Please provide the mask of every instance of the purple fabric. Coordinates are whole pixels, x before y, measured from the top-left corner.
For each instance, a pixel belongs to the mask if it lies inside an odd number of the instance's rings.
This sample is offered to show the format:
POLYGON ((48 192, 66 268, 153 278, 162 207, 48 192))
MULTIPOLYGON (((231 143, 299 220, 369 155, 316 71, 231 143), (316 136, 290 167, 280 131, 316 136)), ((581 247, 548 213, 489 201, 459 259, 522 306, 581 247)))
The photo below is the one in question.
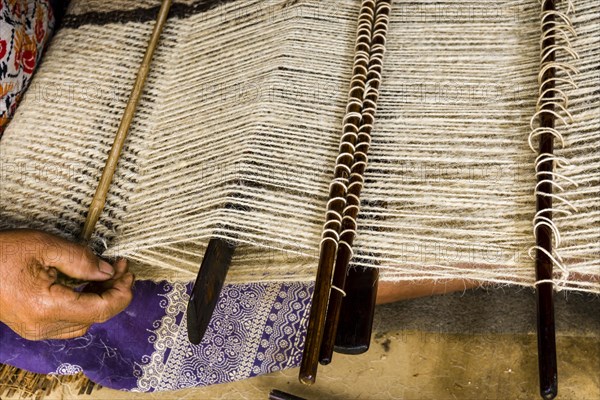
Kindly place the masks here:
POLYGON ((144 391, 171 390, 237 380, 274 371, 297 366, 300 360, 312 287, 308 284, 292 283, 273 283, 225 286, 203 342, 197 346, 188 343, 185 319, 185 307, 192 285, 140 281, 135 284, 134 299, 127 309, 106 323, 94 325, 84 337, 68 340, 28 341, 18 336, 5 325, 0 324, 0 362, 38 373, 70 374, 82 371, 94 382, 113 389, 144 391))

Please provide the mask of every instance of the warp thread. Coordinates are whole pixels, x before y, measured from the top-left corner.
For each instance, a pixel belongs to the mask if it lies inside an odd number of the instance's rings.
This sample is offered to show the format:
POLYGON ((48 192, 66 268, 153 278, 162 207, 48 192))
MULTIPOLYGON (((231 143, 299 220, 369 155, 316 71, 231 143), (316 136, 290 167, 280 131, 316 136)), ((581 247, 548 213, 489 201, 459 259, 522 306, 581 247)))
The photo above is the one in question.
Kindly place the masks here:
MULTIPOLYGON (((537 183, 530 167, 541 161, 529 151, 530 118, 539 98, 539 4, 536 0, 449 2, 394 2, 386 45, 386 67, 379 95, 377 131, 372 141, 353 249, 362 255, 353 259, 353 267, 381 267, 381 280, 399 281, 465 279, 494 284, 535 285, 532 261, 526 254, 534 241, 530 228, 550 225, 561 255, 555 258, 570 272, 562 288, 600 292, 597 221, 600 210, 598 97, 595 93, 600 54, 596 44, 600 7, 594 0, 578 1, 578 12, 567 14, 578 36, 574 38, 566 21, 554 34, 581 58, 571 61, 578 75, 565 66, 570 52, 555 48, 561 70, 556 87, 569 96, 568 110, 574 121, 557 106, 557 113, 570 124, 558 127, 557 143, 566 143, 554 156, 557 195, 569 203, 558 202, 552 223, 536 215, 532 190, 537 183)), ((344 115, 352 66, 358 4, 350 0, 339 0, 334 9, 312 0, 263 2, 242 0, 168 22, 155 59, 157 67, 151 74, 97 233, 98 248, 107 256, 129 257, 139 278, 183 280, 194 279, 205 246, 217 226, 228 226, 221 235, 242 241, 230 271, 230 282, 265 280, 312 280, 323 226, 322 215, 339 146, 339 127, 344 115)), ((1 228, 21 226, 43 229, 70 238, 76 237, 141 58, 152 23, 130 21, 125 24, 97 25, 90 23, 59 31, 0 145, 3 174, 0 201, 1 228)), ((556 102, 562 104, 563 95, 556 90, 556 102)))

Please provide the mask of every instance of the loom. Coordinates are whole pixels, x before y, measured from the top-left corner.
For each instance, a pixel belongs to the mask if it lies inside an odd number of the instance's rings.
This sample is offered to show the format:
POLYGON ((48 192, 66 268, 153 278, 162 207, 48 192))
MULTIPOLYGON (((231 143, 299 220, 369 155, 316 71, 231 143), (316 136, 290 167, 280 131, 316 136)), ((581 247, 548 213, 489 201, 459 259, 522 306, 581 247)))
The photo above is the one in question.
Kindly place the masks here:
MULTIPOLYGON (((425 280, 465 279, 488 285, 548 285, 553 289, 600 293, 598 253, 600 107, 597 93, 600 56, 597 41, 600 6, 593 1, 559 3, 556 11, 540 10, 540 2, 520 0, 499 4, 495 2, 392 2, 374 121, 352 252, 351 271, 378 268, 380 280, 410 283, 425 280), (545 228, 553 238, 549 257, 555 273, 543 279, 536 278, 535 257, 540 248, 535 232, 545 228), (544 34, 552 36, 556 68, 552 96, 544 89, 544 34), (536 209, 536 198, 550 186, 551 217, 536 209), (551 134, 557 147, 551 155, 536 150, 541 136, 551 134), (554 128, 540 125, 547 104, 552 104, 554 128), (544 33, 546 15, 555 16, 553 32, 544 33), (540 173, 552 178, 540 184, 540 173)), ((176 1, 162 35, 116 174, 90 245, 105 257, 126 256, 139 279, 193 281, 210 238, 238 243, 227 278, 231 282, 314 280, 331 195, 330 187, 340 154, 340 135, 346 113, 354 63, 359 1, 345 0, 334 3, 242 0, 233 2, 176 1), (179 19, 177 12, 186 7, 210 8, 201 15, 179 19)), ((71 23, 67 15, 64 28, 59 30, 0 147, 3 185, 0 189, 0 228, 28 227, 45 230, 73 240, 78 237, 147 43, 154 21, 131 22, 121 25, 88 26, 71 23)), ((69 12, 119 10, 124 6, 118 1, 73 2, 69 12)))

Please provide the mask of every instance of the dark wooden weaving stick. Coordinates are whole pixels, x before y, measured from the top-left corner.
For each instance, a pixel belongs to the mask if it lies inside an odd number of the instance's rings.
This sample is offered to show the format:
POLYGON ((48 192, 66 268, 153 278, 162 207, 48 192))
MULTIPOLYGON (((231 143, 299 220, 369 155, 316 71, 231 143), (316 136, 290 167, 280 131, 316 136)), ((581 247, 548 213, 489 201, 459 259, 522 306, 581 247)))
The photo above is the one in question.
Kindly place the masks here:
POLYGON ((327 206, 326 221, 323 230, 315 286, 312 298, 306 337, 300 368, 299 381, 308 385, 315 383, 321 345, 324 332, 327 310, 331 289, 333 270, 337 252, 343 211, 346 204, 346 196, 347 184, 354 159, 354 148, 358 135, 358 128, 361 118, 362 104, 366 83, 372 24, 375 12, 374 1, 363 0, 359 12, 355 53, 348 102, 343 122, 339 153, 334 170, 334 178, 330 186, 327 206))
MULTIPOLYGON (((357 267, 349 269, 345 284, 346 295, 343 299, 335 338, 334 351, 338 353, 357 355, 368 351, 371 341, 372 330, 379 280, 379 268, 365 268, 357 267)), ((385 208, 389 207, 386 202, 378 201, 370 205, 385 208)))
MULTIPOLYGON (((237 244, 234 237, 228 239, 220 237, 213 237, 209 241, 189 299, 186 318, 187 322, 188 336, 189 341, 194 344, 199 344, 204 336, 222 290, 237 244)), ((247 210, 247 208, 240 205, 229 202, 223 208, 228 209, 247 210)), ((219 228, 224 228, 223 224, 219 228)))
POLYGON ((305 400, 304 398, 288 393, 275 389, 273 389, 269 394, 269 400, 305 400))
POLYGON ((205 333, 217 303, 232 260, 233 255, 237 245, 231 241, 221 238, 212 238, 209 242, 203 258, 201 266, 192 290, 188 304, 187 313, 187 320, 188 338, 191 343, 196 344, 200 344, 205 333))
POLYGON ((378 273, 371 268, 351 271, 354 279, 351 291, 350 286, 346 287, 346 278, 352 256, 352 248, 357 229, 357 221, 360 205, 360 194, 365 181, 364 177, 368 160, 367 156, 371 141, 371 134, 374 124, 382 72, 386 37, 391 6, 389 0, 379 0, 376 4, 375 18, 373 25, 367 79, 367 86, 361 111, 362 115, 346 199, 347 204, 344 210, 340 238, 334 270, 332 289, 330 294, 324 333, 320 350, 319 360, 320 364, 328 364, 332 359, 340 318, 340 314, 345 297, 349 298, 348 303, 360 309, 361 321, 348 317, 344 322, 350 322, 352 326, 344 326, 343 330, 348 329, 357 333, 361 332, 360 337, 354 336, 359 341, 338 346, 342 352, 355 352, 356 346, 369 348, 378 282, 378 273), (351 345, 352 350, 344 351, 345 345, 351 345), (365 277, 356 277, 360 273, 365 273, 365 277), (359 282, 368 284, 363 287, 359 282))
POLYGON ((340 314, 335 339, 334 350, 339 353, 356 355, 366 352, 369 348, 371 340, 373 321, 377 294, 379 275, 379 270, 376 268, 350 268, 346 281, 346 295, 342 302, 340 314))
MULTIPOLYGON (((536 293, 538 356, 540 395, 546 399, 552 399, 557 396, 558 388, 554 304, 553 298, 554 286, 552 281, 553 275, 553 262, 549 254, 552 254, 552 229, 547 225, 539 224, 536 229, 536 254, 535 261, 536 281, 543 281, 536 285, 536 293)), ((538 191, 536 198, 536 211, 549 220, 552 220, 552 197, 543 194, 552 194, 553 190, 552 185, 553 160, 549 159, 540 163, 537 171, 538 191)), ((556 69, 551 67, 545 70, 542 77, 540 91, 542 95, 542 100, 552 98, 554 94, 556 69)), ((542 102, 542 109, 548 112, 540 112, 540 127, 554 129, 555 125, 554 106, 553 101, 542 102)), ((556 9, 554 0, 544 0, 543 5, 543 13, 546 17, 542 28, 544 33, 554 28, 555 16, 550 13, 556 9)), ((539 154, 554 154, 554 136, 549 132, 544 132, 540 135, 539 148, 539 154)), ((542 55, 546 54, 543 49, 550 49, 556 44, 553 35, 547 35, 542 42, 542 55)), ((556 61, 554 51, 548 51, 546 61, 551 62, 556 61)))

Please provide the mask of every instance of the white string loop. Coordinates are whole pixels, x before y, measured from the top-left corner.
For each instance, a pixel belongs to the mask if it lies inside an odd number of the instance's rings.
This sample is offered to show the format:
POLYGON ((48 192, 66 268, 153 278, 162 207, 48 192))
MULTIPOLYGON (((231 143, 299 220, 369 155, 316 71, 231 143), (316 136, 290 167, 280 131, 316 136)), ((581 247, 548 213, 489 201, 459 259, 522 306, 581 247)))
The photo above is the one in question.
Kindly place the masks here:
MULTIPOLYGON (((535 153, 534 139, 543 135, 550 135, 556 140, 560 141, 561 148, 565 148, 565 141, 562 133, 556 126, 550 127, 543 127, 539 126, 542 116, 550 116, 564 126, 574 122, 574 118, 567 108, 569 104, 567 93, 560 88, 556 88, 556 84, 566 84, 572 87, 577 88, 573 75, 578 73, 578 69, 568 62, 555 60, 558 54, 564 55, 573 60, 579 59, 579 55, 573 50, 570 37, 576 37, 576 32, 568 15, 574 8, 571 0, 567 1, 566 11, 556 10, 542 12, 541 17, 540 56, 540 69, 538 75, 539 90, 536 105, 536 111, 529 122, 531 130, 528 139, 529 148, 535 153), (551 78, 544 78, 549 69, 555 72, 551 78), (553 39, 553 44, 549 46, 545 44, 549 39, 553 39)), ((537 250, 545 254, 561 272, 560 280, 552 279, 537 280, 534 286, 544 283, 552 283, 559 291, 561 288, 559 282, 565 282, 568 278, 569 272, 562 259, 557 251, 561 244, 561 235, 555 220, 551 218, 552 213, 561 213, 568 216, 577 211, 575 205, 564 197, 553 193, 552 188, 557 188, 559 192, 564 192, 564 187, 559 181, 578 187, 577 182, 561 173, 556 172, 556 168, 566 168, 572 166, 566 158, 549 153, 540 153, 534 161, 537 181, 534 190, 534 196, 549 197, 567 206, 568 210, 551 207, 539 210, 533 218, 533 235, 537 242, 538 229, 543 226, 552 230, 553 240, 552 252, 537 245, 533 246, 528 250, 529 255, 533 260, 532 251, 537 250), (548 162, 552 162, 550 171, 541 171, 542 165, 548 166, 548 162), (547 187, 548 191, 542 191, 547 187)), ((547 0, 542 0, 542 10, 544 5, 547 0)))

